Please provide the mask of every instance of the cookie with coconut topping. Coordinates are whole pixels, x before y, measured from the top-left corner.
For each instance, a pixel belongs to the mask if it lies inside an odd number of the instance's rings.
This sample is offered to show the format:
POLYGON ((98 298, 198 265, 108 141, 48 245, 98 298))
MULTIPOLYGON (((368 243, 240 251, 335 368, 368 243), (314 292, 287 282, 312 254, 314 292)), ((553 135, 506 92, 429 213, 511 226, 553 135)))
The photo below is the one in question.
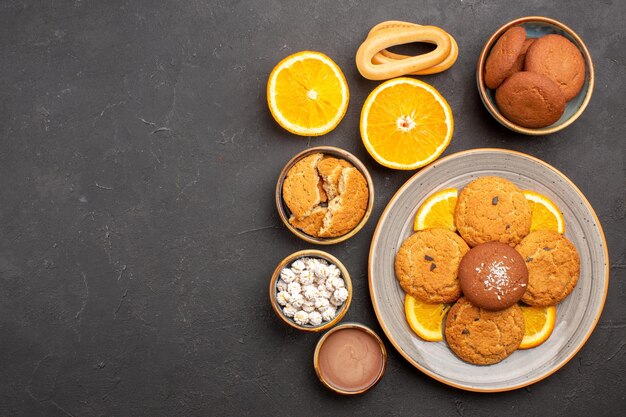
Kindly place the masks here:
POLYGON ((515 249, 501 242, 488 242, 472 248, 462 259, 459 268, 459 276, 461 288, 464 295, 468 300, 478 307, 490 310, 502 310, 514 304, 521 299, 526 289, 528 281, 528 272, 523 258, 515 249))

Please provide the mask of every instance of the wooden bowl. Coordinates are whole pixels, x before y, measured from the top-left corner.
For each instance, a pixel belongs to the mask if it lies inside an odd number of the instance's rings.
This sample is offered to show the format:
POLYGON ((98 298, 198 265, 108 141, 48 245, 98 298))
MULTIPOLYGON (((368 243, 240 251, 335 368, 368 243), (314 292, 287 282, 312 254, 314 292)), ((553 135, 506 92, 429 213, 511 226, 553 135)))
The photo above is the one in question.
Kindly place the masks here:
POLYGON ((316 346, 313 361, 314 368, 319 379, 325 387, 341 395, 357 395, 366 392, 377 384, 385 373, 387 360, 387 352, 383 342, 379 336, 367 326, 357 323, 350 322, 339 325, 330 330, 321 337, 316 346), (382 366, 380 372, 374 381, 369 385, 361 390, 351 391, 347 391, 333 385, 323 377, 319 363, 319 353, 323 344, 331 334, 342 329, 358 329, 367 333, 375 339, 381 349, 382 357, 382 366))
POLYGON ((592 60, 588 50, 582 40, 574 31, 564 24, 551 18, 538 16, 529 16, 513 20, 500 27, 489 39, 484 46, 478 59, 476 76, 479 93, 482 101, 490 114, 500 123, 506 127, 518 133, 529 135, 543 135, 555 133, 565 128, 571 124, 583 113, 591 98, 593 91, 595 78, 592 60), (539 128, 527 128, 516 124, 508 120, 499 112, 495 100, 495 91, 487 88, 484 81, 484 68, 486 60, 492 48, 503 33, 513 26, 521 26, 526 30, 528 38, 535 38, 549 34, 558 34, 565 37, 578 47, 584 59, 586 66, 586 72, 584 84, 579 94, 573 99, 566 103, 565 111, 559 120, 550 126, 539 128))
POLYGON ((310 249, 296 252, 288 256, 280 262, 273 273, 270 281, 269 290, 270 301, 273 309, 280 319, 291 327, 308 332, 317 332, 322 331, 331 327, 337 323, 344 317, 348 310, 351 302, 353 290, 351 280, 348 272, 344 265, 336 258, 330 254, 319 250, 310 249), (282 269, 297 260, 305 257, 312 258, 319 258, 336 265, 341 272, 342 277, 345 283, 345 287, 348 291, 348 297, 344 303, 337 309, 336 315, 332 320, 317 326, 309 325, 299 325, 293 319, 286 316, 283 312, 276 298, 278 291, 276 286, 282 269))
POLYGON ((278 178, 275 194, 276 205, 281 219, 284 224, 292 233, 308 243, 323 245, 329 245, 345 241, 356 234, 366 223, 369 218, 373 208, 374 200, 374 188, 372 179, 367 169, 360 160, 350 153, 340 148, 328 146, 320 146, 307 149, 297 154, 285 165, 278 178), (346 160, 359 170, 366 180, 369 194, 368 204, 364 215, 360 222, 352 230, 345 234, 340 236, 327 238, 311 236, 296 228, 289 223, 290 212, 282 197, 282 188, 287 174, 294 164, 303 158, 314 153, 321 153, 346 160))

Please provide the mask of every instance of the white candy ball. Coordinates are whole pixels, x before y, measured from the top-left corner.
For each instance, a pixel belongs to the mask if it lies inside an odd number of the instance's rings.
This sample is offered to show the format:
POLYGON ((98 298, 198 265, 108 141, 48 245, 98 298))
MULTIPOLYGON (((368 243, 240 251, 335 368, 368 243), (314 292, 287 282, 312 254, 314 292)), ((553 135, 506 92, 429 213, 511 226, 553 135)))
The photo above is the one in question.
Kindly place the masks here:
POLYGON ((309 319, 309 315, 307 312, 300 310, 301 311, 297 311, 294 315, 293 318, 296 323, 300 325, 305 325, 308 323, 309 319))
POLYGON ((292 282, 296 279, 296 275, 295 274, 291 269, 287 268, 283 268, 281 271, 280 276, 283 281, 288 284, 292 282))
POLYGON ((289 303, 291 297, 289 293, 286 291, 281 291, 276 295, 276 299, 279 305, 284 306, 288 303, 289 303))
POLYGON ((322 320, 322 316, 319 312, 315 311, 314 311, 310 313, 308 318, 310 324, 316 326, 321 324, 322 320))
POLYGON ((283 314, 288 317, 293 317, 297 311, 298 310, 291 305, 292 304, 287 304, 283 309, 283 314))

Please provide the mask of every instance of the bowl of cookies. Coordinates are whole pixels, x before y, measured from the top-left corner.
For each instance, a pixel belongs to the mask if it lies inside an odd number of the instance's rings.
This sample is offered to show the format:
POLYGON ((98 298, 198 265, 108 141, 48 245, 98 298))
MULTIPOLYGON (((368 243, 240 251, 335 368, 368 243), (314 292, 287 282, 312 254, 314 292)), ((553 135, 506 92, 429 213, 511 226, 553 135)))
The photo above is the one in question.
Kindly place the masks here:
POLYGON ((592 60, 588 50, 581 38, 565 24, 547 17, 530 16, 516 19, 500 27, 486 42, 479 57, 477 67, 477 84, 480 97, 488 111, 499 123, 516 132, 528 135, 543 135, 558 132, 573 123, 584 111, 592 96, 594 84, 594 72, 592 60))
POLYGON ((349 274, 344 265, 335 257, 325 252, 317 250, 302 250, 289 255, 279 263, 274 272, 270 281, 269 290, 270 302, 276 314, 283 322, 296 329, 309 332, 317 332, 330 328, 341 320, 348 310, 352 297, 352 286, 349 274))
POLYGON ((353 236, 365 225, 372 211, 374 199, 374 190, 372 178, 363 163, 350 153, 339 148, 327 146, 321 146, 307 149, 297 154, 288 162, 280 173, 275 192, 276 205, 281 219, 287 228, 298 237, 310 243, 324 245, 342 242, 353 236))

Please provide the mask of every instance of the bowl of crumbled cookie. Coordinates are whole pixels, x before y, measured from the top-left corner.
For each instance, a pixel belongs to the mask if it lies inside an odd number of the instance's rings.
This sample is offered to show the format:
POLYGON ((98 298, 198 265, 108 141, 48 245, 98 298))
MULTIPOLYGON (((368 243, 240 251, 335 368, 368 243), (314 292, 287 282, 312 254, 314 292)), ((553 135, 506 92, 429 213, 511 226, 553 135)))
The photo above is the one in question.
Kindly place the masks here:
POLYGON ((270 281, 269 290, 270 302, 276 314, 283 322, 296 329, 309 332, 317 332, 330 328, 341 320, 346 313, 350 305, 352 297, 352 283, 348 272, 344 265, 336 258, 330 254, 319 250, 309 249, 296 252, 288 256, 279 263, 274 272, 270 281))
POLYGON ((372 178, 363 163, 352 154, 342 149, 329 146, 320 146, 307 149, 294 156, 285 166, 279 176, 275 194, 276 204, 281 220, 292 233, 309 243, 327 245, 342 242, 353 236, 365 225, 372 211, 374 200, 374 188, 372 178))

